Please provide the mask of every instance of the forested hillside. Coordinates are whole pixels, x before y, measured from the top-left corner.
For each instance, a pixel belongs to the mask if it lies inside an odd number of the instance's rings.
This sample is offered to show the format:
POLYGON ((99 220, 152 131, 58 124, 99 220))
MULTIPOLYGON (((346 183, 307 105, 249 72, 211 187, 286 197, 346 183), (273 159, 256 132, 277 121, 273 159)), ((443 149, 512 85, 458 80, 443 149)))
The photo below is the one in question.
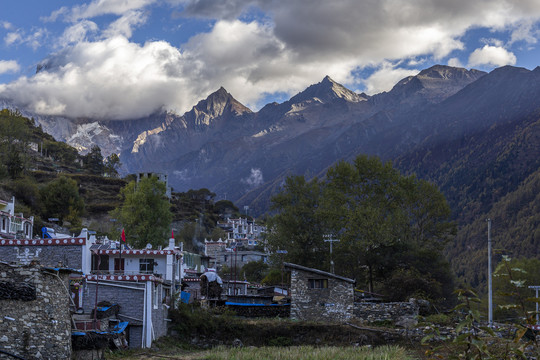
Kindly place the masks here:
POLYGON ((519 106, 510 104, 505 100, 495 98, 490 102, 476 108, 475 113, 479 123, 488 111, 494 112, 493 108, 499 108, 501 120, 488 127, 483 127, 460 136, 456 136, 450 141, 439 142, 429 139, 413 151, 398 158, 396 164, 401 170, 431 181, 438 185, 451 205, 453 216, 459 224, 459 229, 455 242, 448 247, 448 255, 458 278, 476 288, 484 289, 486 282, 487 270, 487 225, 485 221, 489 216, 493 221, 493 237, 496 247, 503 253, 518 257, 539 257, 538 248, 540 241, 540 232, 535 231, 540 225, 540 199, 536 196, 538 192, 538 177, 540 165, 540 110, 530 103, 526 108, 534 110, 508 112, 504 106, 519 106))

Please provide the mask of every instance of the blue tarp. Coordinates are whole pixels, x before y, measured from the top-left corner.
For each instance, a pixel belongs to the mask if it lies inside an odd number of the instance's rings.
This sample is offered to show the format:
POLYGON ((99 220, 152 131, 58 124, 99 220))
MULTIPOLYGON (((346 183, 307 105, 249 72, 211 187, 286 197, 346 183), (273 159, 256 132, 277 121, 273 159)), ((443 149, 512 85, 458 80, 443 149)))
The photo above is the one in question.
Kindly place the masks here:
POLYGON ((129 322, 125 321, 127 322, 120 322, 113 328, 110 331, 106 332, 97 331, 93 330, 85 332, 82 332, 78 331, 72 332, 72 335, 81 336, 87 335, 85 334, 89 332, 100 334, 116 334, 121 333, 125 330, 129 323, 129 322))
POLYGON ((189 302, 190 297, 190 293, 182 291, 181 294, 181 301, 184 303, 188 304, 189 302))
POLYGON ((257 307, 266 306, 290 306, 290 303, 282 304, 263 304, 245 303, 239 303, 229 302, 225 302, 225 305, 240 306, 259 306, 257 307))

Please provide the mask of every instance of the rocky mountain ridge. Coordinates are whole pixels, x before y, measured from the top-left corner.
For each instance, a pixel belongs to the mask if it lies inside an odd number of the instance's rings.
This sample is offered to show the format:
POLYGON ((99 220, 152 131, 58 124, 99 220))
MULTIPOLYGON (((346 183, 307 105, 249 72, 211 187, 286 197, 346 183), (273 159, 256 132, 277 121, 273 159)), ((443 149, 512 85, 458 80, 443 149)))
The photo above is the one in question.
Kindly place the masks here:
POLYGON ((413 174, 436 183, 448 199, 460 228, 456 241, 448 250, 458 274, 475 286, 486 279, 477 275, 484 267, 484 223, 478 219, 494 218, 494 229, 505 236, 494 240, 500 248, 509 248, 517 256, 536 256, 540 243, 540 199, 537 195, 540 162, 540 68, 530 70, 508 66, 495 69, 489 73, 445 66, 435 66, 397 83, 392 90, 371 96, 354 93, 327 77, 282 103, 270 103, 255 113, 237 101, 222 87, 184 114, 160 113, 147 118, 127 121, 90 121, 32 116, 48 133, 86 147, 97 142, 106 151, 120 151, 126 172, 151 171, 167 173, 171 184, 177 192, 206 187, 217 194, 217 200, 227 198, 241 208, 248 205, 251 216, 268 212, 270 197, 279 190, 287 175, 324 176, 326 169, 339 159, 351 160, 359 154, 375 155, 390 161, 404 173, 413 174))

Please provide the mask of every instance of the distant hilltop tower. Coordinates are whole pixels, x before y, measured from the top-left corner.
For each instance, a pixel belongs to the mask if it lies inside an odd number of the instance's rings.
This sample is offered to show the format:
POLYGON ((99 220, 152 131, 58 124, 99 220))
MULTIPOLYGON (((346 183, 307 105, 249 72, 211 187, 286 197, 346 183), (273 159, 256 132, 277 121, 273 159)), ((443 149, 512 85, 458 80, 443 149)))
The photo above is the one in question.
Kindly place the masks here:
POLYGON ((137 173, 137 180, 136 178, 137 183, 143 178, 148 178, 153 176, 157 177, 159 181, 165 183, 166 187, 166 195, 170 200, 171 198, 171 192, 172 192, 171 188, 168 184, 168 176, 167 174, 159 173, 145 172, 141 172, 143 173, 137 173))

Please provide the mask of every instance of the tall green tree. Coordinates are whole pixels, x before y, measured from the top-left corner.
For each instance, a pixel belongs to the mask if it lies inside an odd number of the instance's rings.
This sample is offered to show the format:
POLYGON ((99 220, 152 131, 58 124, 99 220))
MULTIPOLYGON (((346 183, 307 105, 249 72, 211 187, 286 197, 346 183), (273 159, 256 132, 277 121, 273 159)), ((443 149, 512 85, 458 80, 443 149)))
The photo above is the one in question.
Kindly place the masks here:
POLYGON ((100 147, 98 145, 94 145, 88 154, 84 156, 84 168, 92 174, 97 175, 102 175, 104 171, 105 167, 104 168, 103 158, 100 147))
POLYGON ((358 156, 352 164, 344 161, 339 162, 328 170, 322 208, 322 212, 330 231, 341 240, 336 246, 336 254, 339 261, 338 270, 345 271, 347 276, 357 277, 361 274, 366 274, 369 290, 373 291, 374 280, 384 278, 396 264, 392 261, 393 255, 402 245, 403 241, 401 231, 406 220, 401 210, 404 195, 400 185, 401 179, 399 173, 388 163, 383 163, 376 157, 358 156))
POLYGON ((84 210, 84 202, 82 198, 79 194, 79 187, 76 181, 61 175, 61 177, 49 183, 40 190, 41 202, 44 208, 44 218, 59 218, 59 225, 64 225, 64 221, 68 221, 74 226, 80 226, 80 217, 84 210))
POLYGON ((29 143, 30 127, 29 120, 21 116, 19 112, 14 112, 6 109, 0 110, 0 160, 5 170, 11 179, 15 179, 21 176, 26 168, 28 148, 29 143))
POLYGON ((370 291, 385 291, 397 301, 412 295, 419 295, 434 299, 440 299, 450 296, 453 278, 446 260, 442 254, 443 245, 455 234, 455 225, 449 221, 450 210, 444 198, 435 186, 411 176, 402 176, 389 162, 383 163, 378 157, 358 156, 352 163, 340 161, 328 170, 324 181, 313 180, 307 183, 303 177, 292 177, 287 179, 281 192, 272 199, 273 207, 277 214, 269 220, 270 228, 269 243, 271 250, 284 249, 288 251, 286 260, 329 271, 330 260, 334 260, 336 273, 356 279, 359 284, 365 283, 370 291), (340 241, 333 243, 333 254, 329 255, 329 245, 323 241, 325 233, 340 241))
POLYGON ((255 261, 249 262, 243 266, 240 272, 248 281, 253 282, 260 283, 267 274, 269 270, 269 266, 261 260, 262 261, 255 261))
POLYGON ((119 173, 118 172, 118 168, 122 165, 119 157, 117 154, 113 153, 108 156, 107 157, 103 163, 104 173, 112 177, 118 177, 119 173))
POLYGON ((316 179, 307 182, 303 176, 294 176, 286 179, 282 191, 272 198, 271 210, 277 213, 269 219, 267 226, 270 231, 268 235, 269 250, 273 253, 280 250, 287 250, 286 254, 277 254, 278 258, 273 259, 273 263, 279 263, 283 260, 300 264, 310 267, 320 268, 323 263, 327 261, 325 244, 323 240, 324 228, 318 211, 321 194, 320 182, 316 179))
POLYGON ((139 182, 132 181, 125 186, 121 191, 123 202, 121 206, 113 211, 112 215, 116 217, 125 229, 126 241, 136 248, 144 248, 147 244, 151 244, 154 248, 160 246, 165 246, 170 235, 172 216, 170 209, 170 204, 166 196, 166 185, 155 176, 142 178, 139 182))

